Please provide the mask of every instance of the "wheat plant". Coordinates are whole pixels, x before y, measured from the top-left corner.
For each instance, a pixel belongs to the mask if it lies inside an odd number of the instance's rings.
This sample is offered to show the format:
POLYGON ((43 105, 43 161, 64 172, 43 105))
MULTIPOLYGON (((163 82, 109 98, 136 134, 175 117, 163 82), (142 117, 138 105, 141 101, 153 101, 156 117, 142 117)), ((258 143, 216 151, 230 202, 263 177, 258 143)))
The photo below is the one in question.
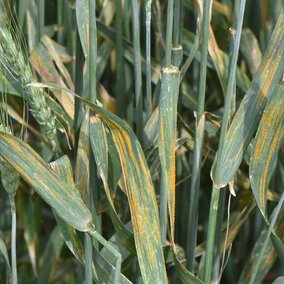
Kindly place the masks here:
POLYGON ((29 0, 0 1, 0 90, 2 97, 0 108, 0 283, 86 283, 175 283, 204 284, 283 283, 284 239, 284 85, 284 5, 282 0, 168 0, 114 0, 29 0))

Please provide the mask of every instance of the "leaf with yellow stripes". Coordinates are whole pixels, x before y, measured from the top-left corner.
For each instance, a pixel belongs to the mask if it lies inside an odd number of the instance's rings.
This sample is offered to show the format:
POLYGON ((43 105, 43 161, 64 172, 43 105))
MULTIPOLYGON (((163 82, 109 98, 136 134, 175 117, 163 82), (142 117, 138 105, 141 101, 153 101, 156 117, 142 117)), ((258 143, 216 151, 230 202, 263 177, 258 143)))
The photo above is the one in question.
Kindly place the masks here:
MULTIPOLYGON (((92 273, 96 283, 100 282, 107 283, 114 283, 115 268, 116 269, 115 265, 116 257, 110 252, 108 248, 104 247, 103 250, 109 253, 114 259, 112 262, 110 262, 102 256, 100 252, 94 247, 94 264, 92 268, 92 273)), ((84 255, 83 251, 82 244, 76 230, 66 223, 56 215, 55 216, 58 224, 66 244, 70 250, 83 265, 84 261, 84 255)), ((73 179, 73 172, 71 164, 67 156, 64 156, 53 162, 50 164, 51 168, 65 181, 75 190, 76 190, 73 179)), ((119 275, 119 283, 132 284, 121 272, 119 275)))
POLYGON ((229 128, 225 139, 224 150, 219 164, 226 165, 221 170, 217 178, 215 174, 215 163, 213 164, 212 171, 213 182, 217 188, 225 187, 233 178, 242 160, 244 152, 248 146, 256 130, 268 98, 273 92, 279 81, 284 71, 284 63, 283 59, 284 55, 284 13, 282 12, 279 17, 273 33, 271 37, 269 45, 266 51, 260 66, 253 80, 252 85, 243 99, 239 108, 229 128))
POLYGON ((158 212, 155 193, 149 169, 141 146, 135 134, 127 124, 117 116, 103 108, 79 96, 67 89, 54 84, 32 83, 30 86, 38 87, 55 88, 72 95, 81 100, 93 111, 97 113, 108 127, 114 140, 119 156, 125 183, 125 187, 130 209, 134 236, 138 260, 142 276, 144 283, 168 283, 162 247, 161 237, 159 227, 158 212))
POLYGON ((97 108, 95 110, 101 115, 109 127, 116 145, 119 154, 122 167, 122 171, 126 187, 125 187, 130 209, 137 255, 142 276, 144 283, 167 283, 167 279, 162 248, 159 226, 158 213, 155 194, 149 170, 141 146, 133 132, 127 125, 112 114, 102 109, 97 108))
POLYGON ((86 232, 93 230, 92 218, 90 212, 83 202, 79 194, 65 182, 54 172, 50 168, 44 161, 30 146, 19 139, 10 135, 0 132, 0 154, 8 163, 12 165, 25 181, 31 185, 36 191, 52 208, 63 220, 78 230, 86 232))
MULTIPOLYGON (((162 79, 161 84, 161 91, 159 105, 159 154, 161 162, 161 170, 164 186, 160 188, 166 192, 160 192, 160 206, 168 207, 170 219, 171 235, 172 241, 174 241, 175 206, 175 159, 177 116, 177 106, 179 91, 179 81, 180 73, 179 69, 175 67, 163 68, 161 75, 162 79), (164 196, 168 197, 164 201, 168 203, 163 204, 164 196)), ((162 218, 167 218, 167 214, 163 215, 162 218)), ((166 209, 164 213, 168 213, 166 209)))
POLYGON ((135 254, 134 240, 132 232, 124 225, 116 211, 113 200, 111 194, 111 189, 108 180, 109 180, 108 173, 109 164, 108 161, 108 141, 105 129, 102 120, 97 116, 92 116, 90 119, 90 126, 89 124, 90 132, 90 141, 94 157, 96 162, 97 168, 98 173, 102 180, 107 199, 109 203, 110 207, 110 216, 117 233, 119 236, 124 246, 133 254, 135 254))
POLYGON ((267 193, 270 179, 273 173, 275 168, 280 147, 284 137, 284 86, 279 85, 275 90, 271 98, 266 107, 257 132, 254 149, 250 163, 250 177, 252 189, 259 208, 262 214, 266 217, 267 193))

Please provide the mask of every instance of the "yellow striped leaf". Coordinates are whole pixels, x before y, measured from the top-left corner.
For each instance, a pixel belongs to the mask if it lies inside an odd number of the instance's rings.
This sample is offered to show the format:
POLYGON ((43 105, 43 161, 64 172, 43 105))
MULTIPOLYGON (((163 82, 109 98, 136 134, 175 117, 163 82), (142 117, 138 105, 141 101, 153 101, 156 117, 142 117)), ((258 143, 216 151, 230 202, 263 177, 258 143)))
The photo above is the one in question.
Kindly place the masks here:
POLYGON ((249 144, 256 130, 266 104, 267 98, 271 95, 284 71, 284 61, 282 60, 284 56, 284 13, 282 12, 279 17, 273 33, 271 37, 270 42, 259 68, 253 80, 252 85, 246 94, 230 126, 226 135, 223 153, 220 162, 221 165, 227 165, 222 168, 218 177, 215 176, 215 163, 213 164, 212 171, 213 182, 217 188, 225 187, 233 178, 242 160, 244 152, 249 144))
MULTIPOLYGON (((138 140, 130 128, 126 126, 124 122, 118 120, 118 118, 112 120, 108 119, 113 115, 108 114, 108 118, 104 110, 104 118, 111 130, 119 154, 122 167, 123 176, 125 181, 126 188, 130 209, 136 248, 139 263, 144 283, 167 283, 167 279, 165 267, 159 228, 158 213, 156 202, 155 193, 146 160, 138 140)), ((102 110, 96 109, 102 116, 102 110)))
POLYGON ((117 213, 112 199, 110 187, 108 181, 108 145, 107 136, 105 131, 104 126, 101 120, 98 116, 93 116, 90 120, 90 140, 91 144, 97 167, 98 173, 102 180, 107 199, 110 205, 110 216, 117 233, 121 239, 123 244, 131 253, 135 254, 135 251, 133 235, 123 223, 120 219, 117 213))
MULTIPOLYGON (((93 277, 96 282, 110 283, 114 283, 115 268, 113 264, 104 258, 98 250, 94 247, 94 264, 92 268, 93 277)), ((66 244, 71 251, 82 264, 84 263, 84 255, 83 251, 82 244, 75 230, 56 215, 55 216, 66 244)), ((64 156, 59 159, 51 163, 51 166, 54 171, 72 187, 74 187, 73 174, 72 167, 70 162, 67 156, 64 156)), ((131 284, 131 282, 120 272, 119 279, 119 283, 131 284)), ((109 249, 103 248, 105 251, 109 252, 109 249)))
POLYGON ((159 108, 159 154, 161 162, 161 169, 163 181, 165 188, 164 188, 167 192, 167 200, 170 219, 171 233, 172 242, 174 239, 175 207, 175 159, 176 137, 177 110, 177 106, 179 91, 179 80, 180 74, 179 69, 175 67, 165 68, 162 71, 161 91, 160 95, 159 108))
POLYGON ((120 159, 125 185, 126 192, 130 208, 135 243, 140 269, 144 283, 167 283, 167 278, 162 247, 161 237, 159 227, 158 212, 155 193, 152 181, 146 160, 141 146, 136 136, 129 126, 122 120, 112 113, 101 107, 96 105, 65 88, 54 84, 32 83, 31 86, 38 87, 43 87, 59 89, 68 93, 83 101, 90 109, 98 114, 107 125, 113 137, 120 159))
POLYGON ((284 134, 284 86, 279 85, 275 90, 271 98, 266 107, 257 132, 255 146, 254 144, 254 149, 250 163, 250 177, 252 189, 259 208, 262 214, 266 217, 267 193, 270 179, 273 173, 275 168, 280 147, 283 140, 284 134))
POLYGON ((74 190, 55 173, 50 168, 44 161, 30 146, 19 139, 4 133, 0 133, 0 152, 2 157, 15 168, 25 181, 31 185, 36 191, 53 209, 63 220, 75 228, 80 231, 88 231, 93 229, 92 218, 88 209, 84 204, 79 194, 74 190))

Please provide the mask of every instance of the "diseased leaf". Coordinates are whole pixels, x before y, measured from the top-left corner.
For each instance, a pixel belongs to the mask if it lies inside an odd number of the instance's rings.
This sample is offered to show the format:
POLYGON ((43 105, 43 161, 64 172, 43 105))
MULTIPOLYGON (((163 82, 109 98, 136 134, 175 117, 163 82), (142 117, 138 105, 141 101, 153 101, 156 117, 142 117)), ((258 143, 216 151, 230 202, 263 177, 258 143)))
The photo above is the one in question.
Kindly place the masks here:
POLYGON ((77 191, 73 178, 73 172, 71 163, 68 157, 65 155, 53 162, 49 163, 49 164, 53 171, 61 177, 63 177, 65 182, 72 188, 77 191))
POLYGON ((126 187, 126 191, 129 203, 130 209, 137 255, 142 276, 145 283, 167 283, 167 278, 163 255, 161 238, 159 228, 158 211, 154 189, 147 163, 140 144, 134 133, 126 123, 112 113, 96 105, 85 99, 78 96, 69 90, 54 84, 34 83, 30 86, 41 87, 55 88, 66 92, 82 100, 88 107, 99 115, 109 128, 115 142, 119 154, 122 171, 126 187))
POLYGON ((62 75, 66 81, 68 85, 68 89, 69 88, 72 90, 74 90, 74 85, 71 76, 64 65, 61 58, 59 53, 57 50, 59 45, 55 43, 52 39, 45 35, 44 35, 41 40, 42 43, 45 47, 50 57, 56 65, 62 75))
POLYGON ((282 59, 284 55, 284 32, 283 28, 284 24, 284 13, 281 13, 271 38, 270 42, 260 66, 253 80, 252 85, 246 94, 229 128, 225 139, 224 150, 220 159, 220 164, 225 165, 221 170, 219 177, 215 177, 215 163, 213 164, 212 171, 212 175, 213 181, 216 187, 219 188, 226 186, 233 178, 242 160, 244 152, 249 144, 253 135, 255 132, 266 104, 267 98, 272 94, 284 71, 284 62, 282 59))
MULTIPOLYGON (((69 249, 77 259, 78 260, 82 263, 83 263, 84 256, 83 251, 82 245, 74 228, 64 221, 56 214, 55 213, 55 218, 58 225, 63 236, 64 240, 66 244, 69 249)), ((77 190, 74 183, 72 166, 67 156, 63 156, 55 161, 53 161, 50 165, 53 170, 54 171, 75 190, 77 190)))
MULTIPOLYGON (((41 76, 42 80, 48 82, 52 82, 61 85, 65 87, 64 81, 61 77, 54 63, 52 55, 51 55, 44 45, 41 42, 34 50, 30 57, 30 61, 37 72, 41 76)), ((64 109, 67 114, 72 118, 74 118, 74 99, 70 96, 64 96, 61 91, 55 90, 54 93, 56 98, 60 103, 64 109)), ((67 73, 67 71, 64 72, 67 73)))
MULTIPOLYGON (((259 237, 256 242, 249 259, 248 260, 245 264, 238 282, 239 284, 248 283, 251 276, 252 275, 253 265, 255 262, 259 252, 261 249, 265 236, 266 230, 263 230, 259 236, 259 237)), ((270 242, 265 251, 265 257, 264 257, 254 283, 262 283, 262 281, 265 276, 273 264, 277 256, 273 247, 272 243, 270 242)))
MULTIPOLYGON (((133 227, 136 249, 143 280, 146 283, 167 283, 167 280, 162 249, 159 227, 158 214, 154 190, 152 182, 146 161, 140 145, 134 133, 121 121, 104 113, 104 119, 110 128, 121 160, 122 170, 126 186, 126 190, 129 202, 133 227)), ((103 114, 101 110, 95 109, 102 116, 103 114)))
POLYGON ((280 147, 284 137, 284 86, 279 85, 273 93, 271 98, 266 107, 263 115, 256 135, 256 139, 252 156, 250 163, 250 177, 252 189, 259 208, 264 217, 266 216, 267 198, 267 193, 270 179, 274 172, 280 147))
POLYGON ((19 139, 4 133, 0 133, 0 152, 2 157, 16 169, 26 182, 30 184, 37 192, 54 210, 63 220, 71 225, 79 231, 89 231, 92 227, 92 218, 88 209, 84 204, 79 194, 75 191, 66 183, 60 179, 58 175, 54 173, 36 152, 28 145, 19 139))
MULTIPOLYGON (((108 258, 107 261, 102 254, 95 248, 94 255, 94 264, 92 268, 93 277, 97 282, 101 282, 103 280, 107 283, 114 283, 115 267, 114 269, 115 261, 115 256, 105 247, 101 249, 113 258, 113 262, 110 262, 108 258)), ((83 251, 82 244, 75 229, 65 222, 60 218, 56 214, 55 216, 66 244, 70 250, 75 256, 79 261, 80 263, 84 264, 84 255, 83 251)), ((52 169, 63 178, 72 188, 74 185, 72 168, 69 160, 67 156, 63 156, 63 157, 51 163, 52 169)), ((131 282, 121 273, 119 277, 119 283, 123 283, 130 284, 131 282)))
MULTIPOLYGON (((93 248, 94 260, 96 267, 97 272, 98 270, 97 277, 97 283, 111 283, 116 284, 114 281, 115 270, 114 266, 109 263, 96 248, 93 248)), ((126 284, 133 284, 121 273, 120 273, 118 281, 120 281, 117 283, 126 284)))
POLYGON ((101 120, 98 116, 93 116, 90 120, 90 140, 98 171, 103 183, 106 196, 110 205, 110 216, 117 233, 119 236, 124 246, 133 254, 135 253, 135 248, 134 244, 133 233, 123 224, 118 215, 115 208, 112 198, 111 193, 108 182, 108 143, 106 133, 103 124, 101 120))
MULTIPOLYGON (((238 67, 237 66, 236 77, 236 83, 239 88, 243 91, 246 92, 250 86, 250 81, 246 74, 238 67)), ((188 49, 192 49, 195 36, 194 34, 185 29, 183 29, 183 41, 184 51, 186 55, 188 53, 188 49)), ((219 51, 222 56, 223 61, 226 68, 225 72, 228 73, 227 68, 228 70, 229 61, 229 57, 226 53, 221 50, 219 50, 219 51)), ((207 66, 212 69, 214 68, 214 65, 211 58, 208 58, 207 66)), ((196 55, 196 58, 199 62, 201 59, 201 54, 199 50, 196 55)), ((215 3, 214 0, 213 3, 215 3)))
POLYGON ((177 134, 176 130, 177 124, 177 106, 179 91, 179 81, 180 73, 177 67, 173 67, 169 68, 162 69, 162 74, 161 91, 159 105, 159 152, 161 163, 161 175, 164 180, 163 182, 167 193, 167 200, 170 218, 171 234, 172 241, 174 242, 175 207, 175 169, 176 171, 175 162, 176 138, 177 134))
MULTIPOLYGON (((283 263, 284 261, 284 244, 276 233, 272 232, 271 238, 272 240, 273 245, 278 256, 281 260, 283 263)), ((283 235, 283 232, 282 233, 283 235)))

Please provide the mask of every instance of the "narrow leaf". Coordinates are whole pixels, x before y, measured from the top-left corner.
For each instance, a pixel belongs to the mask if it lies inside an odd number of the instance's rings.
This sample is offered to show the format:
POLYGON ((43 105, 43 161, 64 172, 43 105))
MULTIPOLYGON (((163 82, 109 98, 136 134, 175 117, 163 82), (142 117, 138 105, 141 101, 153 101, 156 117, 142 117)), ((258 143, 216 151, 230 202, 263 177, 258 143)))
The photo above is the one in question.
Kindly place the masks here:
POLYGON ((251 74, 254 75, 257 71, 262 59, 262 54, 256 38, 252 31, 249 29, 244 29, 242 33, 241 43, 240 47, 241 51, 244 56, 246 60, 251 74))
POLYGON ((279 85, 275 90, 271 98, 266 107, 257 132, 255 146, 254 144, 254 149, 250 163, 250 177, 252 189, 259 208, 264 217, 266 215, 267 193, 270 179, 274 172, 280 147, 283 140, 284 134, 284 86, 279 85))
POLYGON ((11 269, 8 253, 6 245, 4 241, 4 237, 1 231, 0 234, 0 252, 4 258, 6 262, 7 266, 9 269, 10 271, 11 269))
POLYGON ((64 244, 62 236, 60 230, 58 226, 56 226, 53 230, 45 249, 42 261, 42 265, 41 270, 39 276, 39 283, 46 284, 51 280, 51 276, 52 268, 56 266, 56 261, 58 260, 63 244, 64 244))
POLYGON ((89 47, 89 8, 88 1, 84 0, 77 0, 76 3, 76 17, 78 30, 83 50, 85 56, 86 58, 88 53, 89 47))
POLYGON ((179 279, 184 283, 200 284, 204 283, 188 270, 185 267, 178 259, 176 255, 174 253, 174 261, 175 265, 178 275, 179 279))
POLYGON ((122 222, 119 217, 114 206, 114 203, 112 199, 111 193, 108 182, 108 143, 106 133, 102 122, 98 116, 96 116, 91 118, 90 123, 90 140, 93 152, 97 166, 98 172, 101 178, 103 183, 106 196, 110 205, 110 216, 112 220, 114 226, 123 244, 130 252, 135 253, 133 234, 128 229, 122 222))
POLYGON ((80 130, 77 149, 77 153, 75 171, 75 181, 77 185, 77 187, 83 200, 87 205, 89 204, 88 195, 90 174, 89 165, 90 150, 89 143, 89 111, 87 110, 83 121, 80 130))
MULTIPOLYGON (((282 59, 284 55, 284 13, 281 13, 271 38, 270 42, 260 66, 253 80, 252 85, 245 96, 232 122, 226 135, 222 160, 219 163, 227 166, 222 168, 218 179, 214 179, 215 187, 220 188, 226 186, 233 178, 242 160, 244 152, 250 142, 252 137, 255 132, 266 104, 267 98, 271 95, 284 71, 284 62, 282 59)), ((215 162, 212 169, 213 173, 215 170, 215 162)), ((216 174, 212 174, 213 178, 216 174)))
POLYGON ((180 73, 177 67, 173 67, 169 68, 164 68, 162 71, 161 91, 159 105, 159 153, 161 161, 161 168, 162 176, 164 179, 165 190, 167 191, 168 207, 169 211, 172 242, 174 239, 175 207, 175 156, 176 140, 177 106, 179 91, 179 79, 180 73))

